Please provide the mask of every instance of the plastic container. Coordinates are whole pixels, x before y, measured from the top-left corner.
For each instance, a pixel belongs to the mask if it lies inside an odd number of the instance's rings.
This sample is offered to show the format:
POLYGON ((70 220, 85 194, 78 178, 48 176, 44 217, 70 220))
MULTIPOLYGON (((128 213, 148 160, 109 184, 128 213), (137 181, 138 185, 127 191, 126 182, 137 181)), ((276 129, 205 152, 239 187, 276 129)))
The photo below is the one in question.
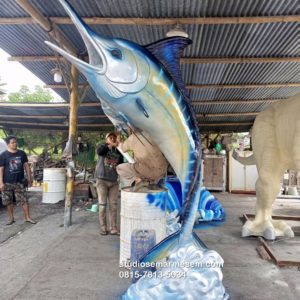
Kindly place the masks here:
POLYGON ((66 169, 64 168, 45 168, 43 171, 43 193, 42 202, 45 203, 56 203, 60 201, 65 199, 66 183, 66 169))
POLYGON ((167 191, 164 189, 145 192, 131 192, 127 187, 121 190, 121 209, 120 214, 121 218, 120 239, 120 264, 125 264, 130 260, 131 254, 131 235, 134 230, 155 230, 156 244, 166 237, 166 229, 165 206, 167 191))
MULTIPOLYGON (((147 271, 146 270, 145 268, 141 268, 138 264, 133 264, 135 263, 139 263, 139 260, 152 248, 156 245, 156 241, 155 230, 140 230, 136 229, 138 230, 133 230, 131 237, 131 256, 130 260, 132 264, 131 270, 133 275, 132 278, 132 283, 136 282, 139 278, 139 277, 143 276, 143 271, 147 271)), ((149 269, 150 268, 146 269, 153 272, 155 268, 149 269)))

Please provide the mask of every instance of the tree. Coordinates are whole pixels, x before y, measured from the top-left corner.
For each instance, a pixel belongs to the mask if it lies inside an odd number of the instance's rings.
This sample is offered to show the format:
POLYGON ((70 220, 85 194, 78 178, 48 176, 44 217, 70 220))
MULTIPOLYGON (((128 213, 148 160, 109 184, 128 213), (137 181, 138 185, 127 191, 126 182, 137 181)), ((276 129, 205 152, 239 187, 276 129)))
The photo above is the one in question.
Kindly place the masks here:
POLYGON ((23 85, 22 85, 19 91, 20 92, 10 93, 8 96, 8 101, 11 102, 17 103, 21 102, 28 103, 35 103, 33 102, 40 103, 47 103, 52 102, 54 98, 51 94, 50 90, 45 89, 42 87, 37 85, 34 89, 34 92, 30 92, 29 88, 27 86, 23 85))

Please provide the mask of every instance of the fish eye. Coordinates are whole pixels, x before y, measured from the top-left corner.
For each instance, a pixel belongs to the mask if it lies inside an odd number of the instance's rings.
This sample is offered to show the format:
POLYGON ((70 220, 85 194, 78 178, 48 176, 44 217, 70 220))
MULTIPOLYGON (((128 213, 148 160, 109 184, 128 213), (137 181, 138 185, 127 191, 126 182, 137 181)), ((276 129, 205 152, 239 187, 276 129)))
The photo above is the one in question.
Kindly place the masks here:
POLYGON ((111 50, 111 55, 116 58, 118 59, 122 59, 122 52, 118 49, 115 49, 111 50))

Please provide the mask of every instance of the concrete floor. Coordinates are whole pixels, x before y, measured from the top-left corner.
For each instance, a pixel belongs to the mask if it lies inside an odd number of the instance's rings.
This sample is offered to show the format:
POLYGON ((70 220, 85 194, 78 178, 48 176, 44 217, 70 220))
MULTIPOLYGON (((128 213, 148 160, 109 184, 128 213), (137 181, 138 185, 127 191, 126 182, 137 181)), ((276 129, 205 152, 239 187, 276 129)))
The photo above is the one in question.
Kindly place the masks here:
MULTIPOLYGON (((31 194, 31 203, 32 217, 38 219, 38 225, 27 225, 23 223, 20 206, 16 208, 17 223, 9 227, 5 226, 6 216, 4 211, 0 210, 0 299, 33 299, 116 299, 125 292, 130 284, 129 280, 119 278, 119 238, 115 236, 100 236, 97 214, 87 211, 82 203, 74 207, 73 216, 73 225, 69 230, 65 230, 62 226, 63 205, 55 205, 51 207, 40 204, 41 193, 31 194)), ((239 218, 243 213, 254 213, 255 197, 222 193, 215 193, 225 207, 227 215, 226 223, 221 226, 197 231, 202 240, 206 243, 208 247, 219 252, 225 261, 223 270, 224 284, 232 299, 272 300, 279 299, 300 299, 300 272, 296 267, 286 268, 278 268, 272 263, 262 260, 256 252, 258 241, 254 238, 240 239, 240 233, 242 224, 239 218)), ((300 260, 300 237, 296 236, 293 240, 275 242, 271 245, 281 255, 285 255, 284 259, 300 260)), ((276 214, 287 214, 300 216, 300 200, 286 199, 276 200, 274 210, 276 214)), ((300 226, 299 222, 292 225, 300 226)))

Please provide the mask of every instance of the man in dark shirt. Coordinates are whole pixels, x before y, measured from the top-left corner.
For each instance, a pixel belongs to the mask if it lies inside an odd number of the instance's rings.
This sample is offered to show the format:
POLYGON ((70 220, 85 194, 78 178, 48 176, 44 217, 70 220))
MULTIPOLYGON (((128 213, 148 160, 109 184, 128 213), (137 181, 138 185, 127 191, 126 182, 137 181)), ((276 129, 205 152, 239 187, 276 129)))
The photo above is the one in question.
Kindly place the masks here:
POLYGON ((122 156, 120 152, 115 148, 118 146, 117 137, 115 133, 111 132, 106 135, 106 143, 99 146, 97 150, 97 153, 99 157, 97 164, 95 173, 97 180, 96 186, 98 195, 99 208, 100 235, 108 235, 106 216, 106 211, 107 201, 108 199, 109 205, 110 221, 111 225, 110 234, 115 235, 120 235, 117 226, 117 204, 119 188, 117 178, 118 180, 118 175, 116 171, 117 165, 123 162, 122 156))
POLYGON ((5 140, 7 144, 7 150, 1 153, 0 158, 0 191, 2 191, 2 202, 7 208, 8 215, 9 219, 7 225, 11 225, 15 222, 14 218, 13 205, 13 195, 15 195, 16 200, 20 202, 23 208, 25 221, 32 224, 36 224, 36 222, 30 218, 28 201, 26 193, 26 184, 29 188, 32 184, 31 173, 29 168, 27 156, 25 152, 17 149, 17 138, 14 136, 8 136, 5 140), (25 183, 25 179, 24 168, 27 176, 27 184, 25 183))

